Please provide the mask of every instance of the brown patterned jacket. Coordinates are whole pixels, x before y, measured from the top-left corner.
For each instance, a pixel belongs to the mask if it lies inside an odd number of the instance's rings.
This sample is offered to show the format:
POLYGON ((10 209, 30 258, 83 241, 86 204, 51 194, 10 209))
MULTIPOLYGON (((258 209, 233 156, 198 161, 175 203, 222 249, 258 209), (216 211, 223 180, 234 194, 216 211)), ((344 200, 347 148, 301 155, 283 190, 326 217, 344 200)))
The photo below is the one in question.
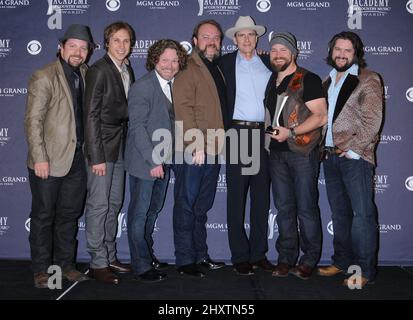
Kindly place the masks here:
MULTIPOLYGON (((379 132, 382 124, 383 102, 383 86, 380 75, 366 69, 359 69, 359 76, 349 74, 346 79, 339 93, 333 118, 333 138, 335 146, 344 151, 351 150, 361 156, 365 160, 375 165, 376 161, 375 156, 375 147, 379 139, 379 132)), ((331 79, 329 76, 323 83, 323 87, 326 98, 329 87, 331 83, 331 79)), ((323 142, 326 132, 327 125, 323 129, 323 142)))

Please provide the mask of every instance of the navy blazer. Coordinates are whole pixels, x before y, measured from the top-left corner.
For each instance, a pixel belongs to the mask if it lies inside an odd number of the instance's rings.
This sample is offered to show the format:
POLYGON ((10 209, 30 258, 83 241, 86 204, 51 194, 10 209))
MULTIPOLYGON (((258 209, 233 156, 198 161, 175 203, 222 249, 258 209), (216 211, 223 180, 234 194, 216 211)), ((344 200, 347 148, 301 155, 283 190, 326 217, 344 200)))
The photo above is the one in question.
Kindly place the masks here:
MULTIPOLYGON (((225 78, 227 91, 226 94, 226 110, 222 110, 223 117, 225 129, 228 130, 232 125, 233 116, 235 104, 236 88, 236 59, 238 50, 231 53, 225 55, 221 57, 216 61, 223 74, 225 78)), ((259 55, 262 61, 269 70, 272 71, 270 63, 269 55, 263 54, 265 55, 259 55)))

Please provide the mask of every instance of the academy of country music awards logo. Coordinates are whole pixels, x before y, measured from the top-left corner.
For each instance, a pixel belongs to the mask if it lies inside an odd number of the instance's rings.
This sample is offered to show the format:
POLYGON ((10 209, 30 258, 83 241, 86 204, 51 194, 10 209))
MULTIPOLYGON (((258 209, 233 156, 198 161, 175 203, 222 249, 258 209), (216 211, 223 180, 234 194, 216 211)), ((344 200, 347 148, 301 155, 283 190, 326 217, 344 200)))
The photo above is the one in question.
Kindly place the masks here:
POLYGON ((0 128, 0 146, 4 146, 10 141, 11 137, 9 135, 9 128, 3 127, 5 128, 0 128))
POLYGON ((20 7, 28 6, 30 5, 30 1, 28 0, 0 0, 0 9, 14 9, 20 7))
POLYGON ((300 10, 301 11, 314 11, 324 9, 329 9, 331 5, 331 1, 287 1, 285 5, 286 5, 287 8, 291 8, 300 10))
POLYGON ((373 16, 378 17, 387 15, 391 11, 390 0, 348 0, 349 10, 348 8, 349 15, 355 11, 358 11, 364 17, 369 16, 373 16))
MULTIPOLYGON (((297 45, 299 52, 298 56, 298 60, 305 60, 309 59, 314 52, 314 51, 312 48, 312 41, 310 40, 297 40, 297 45)), ((275 31, 270 31, 268 34, 268 41, 270 42, 275 31)))
MULTIPOLYGON (((241 5, 239 4, 240 0, 198 0, 199 7, 198 16, 201 16, 205 14, 212 15, 238 15, 240 8, 241 10, 241 5)), ((265 4, 260 5, 260 7, 266 8, 265 4)), ((256 1, 258 2, 267 2, 269 1, 256 1)))
POLYGON ((226 174, 224 173, 220 173, 218 177, 216 189, 216 192, 227 192, 226 174))
POLYGON ((89 0, 47 0, 48 4, 48 11, 52 10, 55 11, 59 10, 63 14, 70 14, 77 15, 86 13, 89 9, 91 5, 89 0))
POLYGON ((11 39, 0 39, 0 58, 4 58, 8 56, 12 53, 11 39))
POLYGON ((382 194, 390 188, 390 184, 388 182, 388 175, 375 175, 374 178, 374 186, 375 194, 382 194))
POLYGON ((136 40, 131 53, 130 58, 137 58, 146 59, 147 57, 148 49, 158 40, 154 39, 139 39, 141 40, 136 40))
POLYGON ((163 10, 171 8, 176 8, 180 7, 180 1, 176 0, 169 1, 163 0, 137 0, 136 2, 136 6, 139 7, 148 8, 152 10, 163 10))
POLYGON ((0 236, 4 235, 9 229, 11 227, 7 224, 8 218, 9 217, 4 216, 0 216, 0 236))

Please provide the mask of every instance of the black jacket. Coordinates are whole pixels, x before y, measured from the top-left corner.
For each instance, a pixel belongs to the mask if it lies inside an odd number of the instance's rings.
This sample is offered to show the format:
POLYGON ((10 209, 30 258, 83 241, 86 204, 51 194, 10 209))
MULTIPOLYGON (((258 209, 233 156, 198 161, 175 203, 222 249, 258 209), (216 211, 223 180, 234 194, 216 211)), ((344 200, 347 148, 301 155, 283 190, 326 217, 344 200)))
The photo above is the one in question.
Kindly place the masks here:
MULTIPOLYGON (((115 162, 118 158, 122 137, 125 138, 127 129, 128 114, 127 101, 121 76, 119 71, 107 53, 105 56, 94 63, 88 70, 86 77, 86 85, 84 101, 84 119, 85 141, 85 154, 88 161, 89 165, 93 165, 108 162, 115 162)), ((135 81, 132 69, 128 66, 131 82, 135 81)))

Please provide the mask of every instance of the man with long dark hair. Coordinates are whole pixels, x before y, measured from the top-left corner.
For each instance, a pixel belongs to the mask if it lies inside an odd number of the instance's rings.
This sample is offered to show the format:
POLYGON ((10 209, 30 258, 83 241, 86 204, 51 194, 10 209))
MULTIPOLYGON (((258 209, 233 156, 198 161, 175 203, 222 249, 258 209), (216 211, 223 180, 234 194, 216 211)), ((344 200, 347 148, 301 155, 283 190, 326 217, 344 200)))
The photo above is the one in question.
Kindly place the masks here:
POLYGON ((373 183, 375 160, 375 150, 382 121, 383 103, 383 88, 380 76, 376 73, 365 69, 366 64, 364 59, 363 44, 359 36, 352 32, 345 31, 335 35, 329 43, 329 53, 326 62, 334 68, 323 85, 325 93, 328 97, 328 120, 327 129, 324 133, 324 143, 323 162, 328 199, 331 208, 334 233, 334 253, 331 266, 319 268, 319 275, 324 276, 332 276, 342 272, 346 272, 349 266, 356 265, 361 268, 362 276, 358 281, 356 276, 345 279, 344 284, 351 286, 359 285, 361 287, 375 279, 376 273, 378 242, 377 210, 374 201, 373 183))

